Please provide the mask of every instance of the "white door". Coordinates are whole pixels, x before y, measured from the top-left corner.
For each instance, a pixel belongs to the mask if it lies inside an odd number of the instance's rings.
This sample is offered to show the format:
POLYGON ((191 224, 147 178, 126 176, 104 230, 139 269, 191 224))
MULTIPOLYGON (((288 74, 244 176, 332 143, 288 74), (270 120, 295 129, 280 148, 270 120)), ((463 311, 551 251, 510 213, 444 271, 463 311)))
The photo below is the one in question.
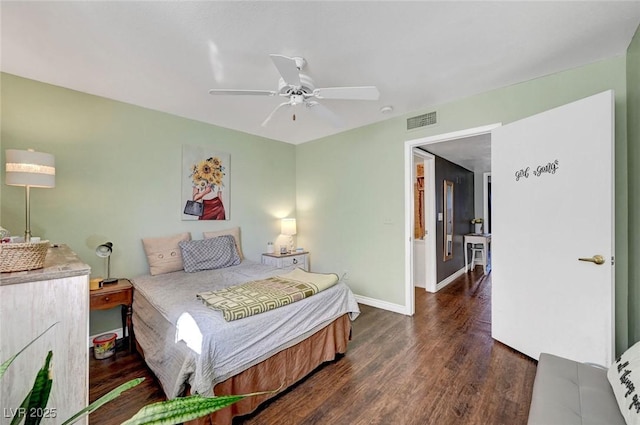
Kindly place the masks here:
POLYGON ((613 91, 607 91, 495 129, 492 133, 492 190, 493 194, 492 243, 492 337, 535 359, 544 351, 582 362, 592 362, 608 366, 614 359, 614 269, 612 263, 614 252, 614 190, 613 186, 614 96, 613 91), (597 254, 604 259, 603 265, 578 259, 593 259, 597 254))

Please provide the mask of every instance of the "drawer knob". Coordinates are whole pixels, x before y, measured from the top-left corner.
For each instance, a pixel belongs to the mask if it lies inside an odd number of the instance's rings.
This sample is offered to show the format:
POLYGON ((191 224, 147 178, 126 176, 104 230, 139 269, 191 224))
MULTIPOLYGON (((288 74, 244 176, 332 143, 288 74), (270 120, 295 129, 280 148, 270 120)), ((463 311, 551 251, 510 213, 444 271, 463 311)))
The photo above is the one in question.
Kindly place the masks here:
POLYGON ((109 301, 109 297, 105 297, 105 301, 109 302, 107 301, 109 301))
POLYGON ((293 264, 297 264, 298 262, 298 260, 297 259, 293 259, 293 264))

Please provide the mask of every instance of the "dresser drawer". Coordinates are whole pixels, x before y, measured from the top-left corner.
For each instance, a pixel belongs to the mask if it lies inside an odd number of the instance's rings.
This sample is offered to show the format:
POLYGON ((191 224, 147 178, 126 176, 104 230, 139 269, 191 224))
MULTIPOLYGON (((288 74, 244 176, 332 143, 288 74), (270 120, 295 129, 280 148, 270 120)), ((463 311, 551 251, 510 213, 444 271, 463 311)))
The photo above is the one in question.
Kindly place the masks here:
POLYGON ((97 294, 91 294, 90 309, 107 309, 115 307, 119 305, 130 305, 132 302, 132 291, 123 291, 111 293, 97 294))
POLYGON ((282 263, 281 267, 284 268, 294 268, 299 267, 305 269, 306 269, 306 255, 296 255, 298 256, 286 257, 281 259, 282 263))
POLYGON ((309 271, 309 252, 301 252, 303 253, 281 255, 275 254, 263 254, 261 260, 262 264, 270 265, 281 269, 290 270, 297 268, 301 268, 306 271, 309 271))

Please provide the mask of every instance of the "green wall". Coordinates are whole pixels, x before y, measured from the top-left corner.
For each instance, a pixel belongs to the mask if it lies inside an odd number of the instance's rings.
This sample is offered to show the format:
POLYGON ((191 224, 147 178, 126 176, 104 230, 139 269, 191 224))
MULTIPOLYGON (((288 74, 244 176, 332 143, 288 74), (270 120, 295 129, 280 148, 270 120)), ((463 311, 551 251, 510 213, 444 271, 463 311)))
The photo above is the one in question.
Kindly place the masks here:
MULTIPOLYGON (((148 271, 141 239, 191 231, 193 239, 201 239, 203 231, 241 226, 243 250, 247 258, 259 261, 267 241, 274 240, 279 233, 279 218, 295 214, 295 146, 250 135, 6 74, 1 74, 1 131, 2 165, 6 149, 32 149, 56 155, 56 187, 52 189, 33 189, 31 193, 32 216, 31 221, 32 233, 55 242, 68 244, 92 269, 92 276, 104 276, 104 262, 94 254, 95 246, 109 240, 115 244, 111 260, 112 277, 134 277, 148 271), (230 220, 218 222, 182 221, 180 184, 182 149, 184 144, 210 146, 212 150, 230 153, 230 220)), ((2 184, 0 188, 2 225, 16 235, 24 233, 24 189, 2 184)), ((118 309, 105 312, 91 312, 91 335, 121 326, 118 309)))
POLYGON ((640 340, 640 203, 640 26, 629 47, 627 54, 628 140, 629 195, 629 256, 630 260, 629 277, 629 331, 630 342, 640 340))
POLYGON ((298 240, 312 253, 314 270, 348 272, 350 285, 357 294, 403 306, 405 297, 404 274, 405 255, 404 248, 404 142, 409 140, 501 122, 508 123, 608 89, 614 89, 616 96, 616 295, 617 350, 626 348, 628 328, 627 316, 628 264, 627 134, 626 57, 622 56, 477 95, 300 145, 296 148, 297 188, 297 216, 303 231, 298 240), (438 124, 415 131, 406 132, 406 118, 434 110, 438 112, 438 124))

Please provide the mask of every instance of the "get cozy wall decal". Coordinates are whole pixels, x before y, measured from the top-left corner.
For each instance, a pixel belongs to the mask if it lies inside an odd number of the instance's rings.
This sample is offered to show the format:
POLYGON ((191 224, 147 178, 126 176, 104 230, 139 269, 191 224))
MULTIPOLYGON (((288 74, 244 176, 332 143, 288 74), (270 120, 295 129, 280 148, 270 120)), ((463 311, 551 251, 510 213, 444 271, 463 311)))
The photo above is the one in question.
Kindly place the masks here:
POLYGON ((556 159, 555 161, 547 163, 546 165, 538 165, 535 169, 531 171, 530 167, 522 168, 515 172, 515 178, 516 182, 523 178, 529 178, 530 170, 537 178, 544 174, 555 174, 559 167, 559 161, 556 159))

